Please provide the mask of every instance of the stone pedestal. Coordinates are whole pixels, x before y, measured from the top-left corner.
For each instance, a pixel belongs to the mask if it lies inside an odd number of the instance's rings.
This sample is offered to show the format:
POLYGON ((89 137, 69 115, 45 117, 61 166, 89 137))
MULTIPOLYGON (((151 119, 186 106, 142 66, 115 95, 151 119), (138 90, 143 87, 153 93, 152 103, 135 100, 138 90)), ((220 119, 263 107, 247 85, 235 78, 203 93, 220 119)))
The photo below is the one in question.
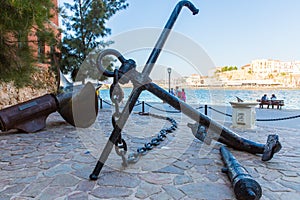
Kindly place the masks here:
POLYGON ((229 102, 231 105, 233 109, 232 118, 232 127, 235 128, 249 129, 253 129, 257 126, 255 126, 256 116, 255 106, 259 105, 258 104, 258 102, 229 102))

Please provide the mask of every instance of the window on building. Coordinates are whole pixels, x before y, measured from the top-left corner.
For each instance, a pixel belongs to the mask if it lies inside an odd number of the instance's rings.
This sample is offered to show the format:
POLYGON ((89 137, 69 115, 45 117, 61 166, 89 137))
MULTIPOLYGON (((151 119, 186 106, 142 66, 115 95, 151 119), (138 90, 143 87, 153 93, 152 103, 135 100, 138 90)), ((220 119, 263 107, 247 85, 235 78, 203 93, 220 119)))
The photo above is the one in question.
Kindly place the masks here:
POLYGON ((41 38, 38 37, 38 60, 40 63, 44 63, 45 61, 45 41, 41 38))

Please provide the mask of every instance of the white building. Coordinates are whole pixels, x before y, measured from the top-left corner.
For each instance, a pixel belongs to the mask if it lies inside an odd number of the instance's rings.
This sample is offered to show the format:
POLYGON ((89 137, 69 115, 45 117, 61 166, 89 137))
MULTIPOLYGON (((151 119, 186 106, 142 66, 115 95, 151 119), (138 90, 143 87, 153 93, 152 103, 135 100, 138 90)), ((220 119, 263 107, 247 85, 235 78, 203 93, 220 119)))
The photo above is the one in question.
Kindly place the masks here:
POLYGON ((300 71, 300 61, 283 61, 267 59, 260 59, 256 60, 251 61, 251 69, 254 76, 258 79, 268 79, 281 74, 288 74, 299 73, 300 71))

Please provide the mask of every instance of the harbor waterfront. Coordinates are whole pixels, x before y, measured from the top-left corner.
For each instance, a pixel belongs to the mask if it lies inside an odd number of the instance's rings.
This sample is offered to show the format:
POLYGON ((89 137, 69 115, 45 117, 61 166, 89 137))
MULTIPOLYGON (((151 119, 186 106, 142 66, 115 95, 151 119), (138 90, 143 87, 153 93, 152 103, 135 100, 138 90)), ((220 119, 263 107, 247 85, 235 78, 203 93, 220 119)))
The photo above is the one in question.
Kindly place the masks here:
MULTIPOLYGON (((278 89, 274 88, 250 89, 233 89, 211 88, 199 89, 185 88, 187 99, 187 104, 200 105, 206 105, 204 104, 213 105, 217 105, 230 106, 229 102, 233 101, 237 101, 236 96, 245 101, 254 102, 259 99, 266 93, 270 99, 272 94, 275 94, 278 100, 284 100, 284 105, 281 109, 300 109, 299 98, 300 100, 300 89, 278 89)), ((139 100, 147 102, 161 102, 163 101, 152 94, 144 90, 140 96, 139 100)), ((100 92, 100 97, 106 101, 110 101, 109 94, 109 89, 101 89, 100 92)), ((124 88, 124 92, 125 100, 126 101, 131 92, 131 88, 124 88)))

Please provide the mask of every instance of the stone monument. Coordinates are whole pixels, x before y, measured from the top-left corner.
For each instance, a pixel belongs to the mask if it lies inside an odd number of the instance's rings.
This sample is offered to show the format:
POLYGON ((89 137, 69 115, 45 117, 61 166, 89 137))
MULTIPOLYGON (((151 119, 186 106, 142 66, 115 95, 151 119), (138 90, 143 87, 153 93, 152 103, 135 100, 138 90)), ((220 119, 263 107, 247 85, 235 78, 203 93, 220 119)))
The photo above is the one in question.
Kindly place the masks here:
POLYGON ((242 101, 244 102, 229 102, 231 105, 233 109, 232 116, 232 127, 235 128, 249 129, 253 129, 257 126, 255 126, 256 116, 255 106, 259 105, 258 104, 258 102, 246 102, 242 101))

